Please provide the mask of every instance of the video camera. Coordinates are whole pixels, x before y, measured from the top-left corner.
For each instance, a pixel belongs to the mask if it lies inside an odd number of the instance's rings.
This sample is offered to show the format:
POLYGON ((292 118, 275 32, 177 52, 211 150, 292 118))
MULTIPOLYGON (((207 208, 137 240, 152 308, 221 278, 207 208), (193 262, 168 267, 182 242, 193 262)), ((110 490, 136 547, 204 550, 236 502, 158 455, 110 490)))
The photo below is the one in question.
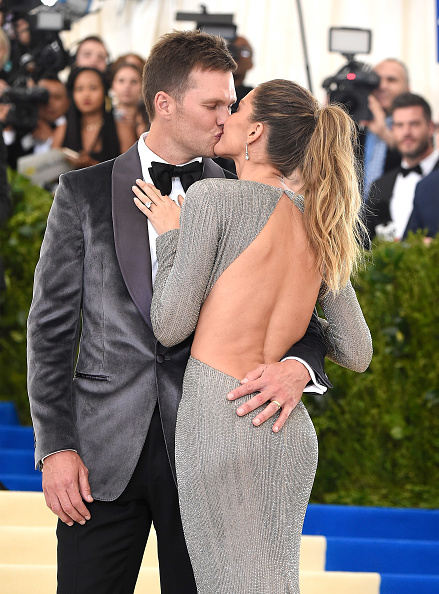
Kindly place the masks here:
POLYGON ((223 37, 232 56, 236 61, 239 56, 239 49, 233 44, 236 37, 237 27, 233 22, 234 14, 208 14, 205 5, 201 5, 202 13, 193 13, 177 12, 176 16, 176 20, 183 21, 196 21, 196 29, 206 33, 223 37))
POLYGON ((24 0, 3 0, 1 8, 5 16, 5 28, 11 39, 11 49, 12 69, 8 79, 10 86, 0 97, 0 103, 11 105, 5 124, 10 125, 22 132, 30 132, 36 127, 38 119, 38 106, 48 102, 49 95, 46 89, 28 85, 29 81, 37 81, 44 74, 55 75, 71 64, 70 56, 63 46, 59 33, 70 28, 72 21, 82 17, 89 11, 91 0, 24 0), (18 41, 15 29, 16 23, 21 18, 29 24, 30 43, 26 47, 18 41))
POLYGON ((329 33, 329 51, 338 52, 345 56, 348 61, 336 74, 323 80, 322 87, 329 93, 329 102, 336 102, 345 105, 352 118, 357 122, 365 120, 371 120, 373 116, 368 106, 368 95, 379 86, 380 80, 378 75, 373 71, 371 66, 355 60, 355 53, 370 53, 372 32, 368 29, 337 27, 331 27, 329 33))
POLYGON ((0 103, 5 104, 11 104, 5 123, 5 125, 11 125, 18 131, 28 132, 34 130, 38 121, 38 105, 47 103, 49 99, 49 92, 45 89, 41 87, 24 88, 16 87, 8 87, 0 97, 0 103))
POLYGON ((11 57, 13 69, 9 81, 12 85, 16 79, 25 75, 36 81, 44 73, 56 74, 71 64, 71 60, 69 54, 64 48, 59 35, 61 31, 70 29, 72 19, 72 13, 68 6, 74 0, 45 0, 43 5, 40 0, 3 0, 2 7, 5 17, 5 28, 11 40, 11 57), (20 20, 25 21, 28 27, 30 42, 26 44, 20 40, 20 35, 17 30, 17 24, 20 20), (44 5, 51 2, 52 6, 44 5))

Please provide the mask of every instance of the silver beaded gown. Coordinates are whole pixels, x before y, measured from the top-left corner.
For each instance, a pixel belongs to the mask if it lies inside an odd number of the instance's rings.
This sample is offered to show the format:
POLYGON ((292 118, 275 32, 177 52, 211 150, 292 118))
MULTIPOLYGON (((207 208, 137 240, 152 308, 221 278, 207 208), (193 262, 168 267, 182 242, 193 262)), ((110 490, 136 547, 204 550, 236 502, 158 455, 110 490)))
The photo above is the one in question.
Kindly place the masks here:
MULTIPOLYGON (((183 528, 199 594, 299 594, 299 558, 302 526, 317 466, 318 448, 314 426, 302 402, 298 404, 279 433, 272 432, 272 420, 256 427, 251 423, 259 409, 244 417, 237 417, 236 408, 251 396, 230 403, 225 395, 240 384, 237 380, 191 357, 186 368, 176 430, 176 467, 183 528)), ((167 232, 157 238, 158 269, 151 308, 151 317, 155 335, 166 347, 179 343, 194 331, 202 305, 219 276, 257 236, 264 227, 283 193, 282 189, 250 181, 208 179, 195 183, 188 191, 181 214, 180 229, 167 232)), ((349 284, 336 298, 328 294, 320 300, 327 321, 323 321, 329 356, 342 365, 361 371, 368 366, 371 356, 371 338, 353 289, 349 284)), ((286 195, 303 211, 303 198, 287 190, 286 195)))

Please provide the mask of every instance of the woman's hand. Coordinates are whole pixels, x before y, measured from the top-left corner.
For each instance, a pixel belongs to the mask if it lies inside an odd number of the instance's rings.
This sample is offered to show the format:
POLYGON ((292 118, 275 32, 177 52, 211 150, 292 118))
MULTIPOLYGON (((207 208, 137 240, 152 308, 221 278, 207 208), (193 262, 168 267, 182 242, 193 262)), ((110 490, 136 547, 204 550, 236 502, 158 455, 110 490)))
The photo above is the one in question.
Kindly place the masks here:
POLYGON ((140 179, 136 179, 136 185, 131 187, 135 195, 134 202, 141 212, 146 215, 153 226, 158 235, 160 235, 170 230, 179 228, 179 224, 181 208, 184 199, 180 194, 178 197, 179 206, 167 196, 163 196, 155 186, 140 179))

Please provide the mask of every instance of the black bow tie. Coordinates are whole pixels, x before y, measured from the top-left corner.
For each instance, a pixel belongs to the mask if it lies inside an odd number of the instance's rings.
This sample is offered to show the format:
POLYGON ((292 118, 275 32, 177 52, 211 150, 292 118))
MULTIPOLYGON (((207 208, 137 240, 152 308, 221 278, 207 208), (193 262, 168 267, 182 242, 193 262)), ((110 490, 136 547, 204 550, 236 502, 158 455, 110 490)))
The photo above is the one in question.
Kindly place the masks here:
POLYGON ((402 173, 403 177, 405 177, 412 172, 415 172, 421 175, 422 177, 423 173, 422 170, 419 164, 417 164, 417 165, 411 168, 406 168, 402 166, 400 168, 400 172, 402 173))
POLYGON ((203 162, 195 161, 183 166, 176 166, 165 163, 157 162, 152 161, 150 168, 148 170, 152 181, 155 187, 159 189, 162 195, 170 195, 172 188, 172 177, 179 177, 185 193, 192 184, 202 178, 201 177, 203 172, 203 162))

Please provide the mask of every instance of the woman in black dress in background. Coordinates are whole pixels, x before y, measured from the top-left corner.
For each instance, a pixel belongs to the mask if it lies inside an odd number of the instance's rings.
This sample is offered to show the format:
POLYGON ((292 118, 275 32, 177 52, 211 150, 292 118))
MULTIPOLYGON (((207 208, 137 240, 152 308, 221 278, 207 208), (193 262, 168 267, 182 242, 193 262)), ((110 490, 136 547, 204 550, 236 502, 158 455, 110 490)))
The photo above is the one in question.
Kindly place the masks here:
POLYGON ((113 114, 110 98, 107 94, 107 85, 104 75, 95 68, 86 67, 84 68, 77 68, 72 71, 67 84, 71 97, 71 104, 66 116, 67 124, 59 131, 54 139, 53 148, 65 148, 75 152, 73 153, 66 151, 67 157, 75 168, 80 168, 99 163, 118 156, 121 152, 117 128, 113 114))

